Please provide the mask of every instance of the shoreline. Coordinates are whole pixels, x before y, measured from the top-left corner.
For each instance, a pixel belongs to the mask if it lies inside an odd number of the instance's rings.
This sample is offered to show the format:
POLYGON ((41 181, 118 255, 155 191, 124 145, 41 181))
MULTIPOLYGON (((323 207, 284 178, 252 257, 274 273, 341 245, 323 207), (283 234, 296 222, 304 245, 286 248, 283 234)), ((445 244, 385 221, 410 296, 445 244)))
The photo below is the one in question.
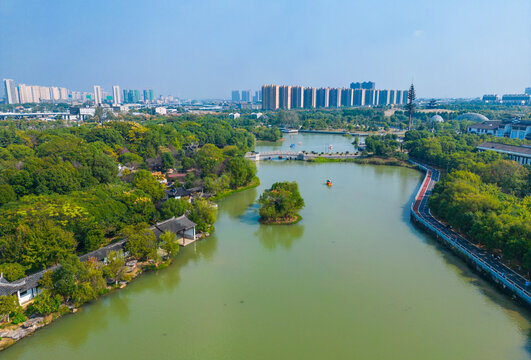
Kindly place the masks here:
POLYGON ((394 158, 388 158, 376 156, 367 157, 351 158, 330 158, 319 156, 312 159, 308 159, 307 162, 318 163, 330 163, 347 162, 360 164, 365 165, 379 165, 396 166, 410 168, 417 168, 417 166, 412 164, 407 161, 402 160, 394 158))
POLYGON ((233 194, 257 187, 260 185, 260 179, 256 176, 255 176, 249 185, 235 189, 226 190, 219 193, 212 197, 210 200, 216 202, 223 199, 224 198, 233 194))
POLYGON ((302 216, 301 216, 298 214, 297 213, 295 219, 291 219, 284 221, 267 221, 260 218, 259 221, 260 224, 265 225, 291 225, 296 224, 302 220, 302 216))
MULTIPOLYGON (((108 295, 126 287, 137 278, 144 273, 152 271, 163 270, 172 264, 173 258, 168 259, 156 264, 148 262, 137 263, 134 268, 130 273, 132 277, 126 281, 120 281, 117 285, 113 285, 107 288, 105 292, 96 298, 77 307, 72 305, 62 304, 58 311, 45 315, 41 315, 33 314, 25 321, 18 324, 6 323, 0 327, 0 352, 16 344, 21 340, 36 333, 39 330, 51 324, 64 316, 73 315, 83 310, 84 305, 96 302, 108 295)), ((223 191, 211 198, 214 203, 230 195, 260 186, 260 180, 256 175, 249 185, 235 189, 223 191)), ((208 238, 209 234, 204 234, 198 241, 208 238)), ((32 305, 33 301, 24 305, 24 309, 32 305)), ((294 223, 296 223, 302 219, 299 217, 294 223)))

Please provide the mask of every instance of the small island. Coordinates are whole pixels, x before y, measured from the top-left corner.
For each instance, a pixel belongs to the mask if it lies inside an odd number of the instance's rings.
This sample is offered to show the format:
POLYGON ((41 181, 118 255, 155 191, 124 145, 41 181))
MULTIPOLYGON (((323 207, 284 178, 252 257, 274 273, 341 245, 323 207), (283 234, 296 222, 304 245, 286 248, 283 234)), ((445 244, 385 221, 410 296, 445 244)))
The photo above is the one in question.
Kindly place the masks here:
POLYGON ((301 220, 301 216, 297 212, 305 206, 304 200, 300 195, 297 182, 289 182, 277 182, 273 184, 271 188, 264 191, 259 200, 260 208, 259 212, 260 216, 260 222, 264 224, 293 224, 301 220))

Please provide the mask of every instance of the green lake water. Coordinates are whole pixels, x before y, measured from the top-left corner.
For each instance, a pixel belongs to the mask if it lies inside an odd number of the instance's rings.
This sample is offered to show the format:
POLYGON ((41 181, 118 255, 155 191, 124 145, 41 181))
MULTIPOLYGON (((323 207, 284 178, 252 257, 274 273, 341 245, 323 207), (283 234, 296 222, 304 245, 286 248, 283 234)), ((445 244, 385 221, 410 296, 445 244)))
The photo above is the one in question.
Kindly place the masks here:
MULTIPOLYGON (((0 354, 1 359, 349 359, 526 359, 530 357, 529 334, 529 313, 511 302, 409 222, 409 203, 423 176, 420 172, 406 168, 334 163, 317 164, 275 161, 258 164, 261 187, 235 194, 221 201, 215 233, 209 238, 183 249, 169 268, 143 275, 125 288, 84 307, 80 313, 65 317, 0 354), (274 181, 297 180, 307 206, 300 212, 304 219, 295 226, 268 226, 259 224, 256 201, 260 193, 274 181), (335 184, 329 189, 323 184, 330 177, 335 184)), ((308 149, 333 142, 335 148, 348 147, 352 139, 335 135, 298 135, 293 138, 308 149)), ((290 145, 287 141, 279 145, 260 145, 257 151, 290 145)))

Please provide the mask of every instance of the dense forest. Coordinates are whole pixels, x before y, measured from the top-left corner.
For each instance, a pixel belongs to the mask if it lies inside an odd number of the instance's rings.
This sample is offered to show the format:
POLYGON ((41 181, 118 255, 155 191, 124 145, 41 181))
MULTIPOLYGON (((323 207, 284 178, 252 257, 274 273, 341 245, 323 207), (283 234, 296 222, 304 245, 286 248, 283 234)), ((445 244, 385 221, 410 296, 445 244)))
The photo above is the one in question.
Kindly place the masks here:
POLYGON ((244 186, 255 180, 256 169, 253 163, 244 159, 243 154, 254 147, 254 136, 247 130, 234 127, 218 117, 182 116, 140 122, 124 121, 113 121, 68 127, 61 126, 39 129, 28 124, 22 130, 9 122, 0 127, 0 266, 6 278, 11 281, 59 262, 74 254, 82 254, 96 249, 124 236, 133 227, 145 228, 157 221, 185 213, 196 223, 198 231, 212 231, 215 213, 208 200, 196 199, 192 203, 167 197, 159 174, 175 171, 186 175, 181 178, 184 186, 191 187, 202 186, 206 193, 211 194, 244 186))

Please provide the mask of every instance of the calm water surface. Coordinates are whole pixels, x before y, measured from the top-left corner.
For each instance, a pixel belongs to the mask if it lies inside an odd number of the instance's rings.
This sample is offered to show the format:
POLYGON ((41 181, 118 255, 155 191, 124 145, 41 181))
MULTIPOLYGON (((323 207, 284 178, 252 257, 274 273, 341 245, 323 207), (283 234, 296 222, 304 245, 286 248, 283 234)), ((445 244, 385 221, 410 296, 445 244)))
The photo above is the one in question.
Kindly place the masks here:
MULTIPOLYGON (((78 314, 64 318, 2 353, 1 359, 169 359, 529 359, 529 314, 506 299, 409 222, 408 205, 421 177, 419 172, 405 168, 364 166, 355 164, 316 164, 277 161, 259 163, 260 188, 236 194, 223 200, 219 207, 219 219, 213 236, 183 250, 172 266, 157 273, 144 274, 125 289, 87 306, 78 314), (265 226, 258 223, 256 199, 264 188, 279 180, 297 180, 306 203, 301 223, 290 226, 265 226), (329 190, 323 183, 329 177, 335 184, 329 190)), ((334 147, 348 146, 352 140, 338 136, 296 135, 310 147, 333 143, 334 147)))

